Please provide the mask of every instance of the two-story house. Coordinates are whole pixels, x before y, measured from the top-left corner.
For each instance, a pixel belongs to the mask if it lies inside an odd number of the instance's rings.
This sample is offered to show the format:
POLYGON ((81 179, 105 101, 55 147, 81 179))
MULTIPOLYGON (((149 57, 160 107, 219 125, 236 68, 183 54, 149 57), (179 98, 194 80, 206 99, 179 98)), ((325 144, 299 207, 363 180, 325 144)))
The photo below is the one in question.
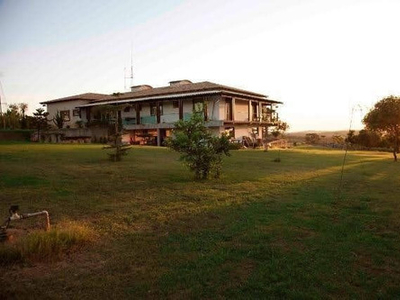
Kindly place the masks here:
POLYGON ((203 82, 193 83, 189 80, 171 81, 169 86, 154 88, 148 85, 133 86, 130 92, 107 95, 90 93, 47 101, 41 103, 46 105, 50 116, 54 116, 57 110, 64 116, 65 126, 75 127, 76 122, 90 125, 101 118, 98 108, 105 105, 119 105, 123 107, 119 113, 126 135, 125 139, 132 143, 162 145, 163 140, 170 135, 176 121, 189 119, 194 110, 202 112, 207 125, 216 135, 226 131, 235 139, 241 140, 243 137, 262 138, 266 133, 267 128, 275 126, 278 122, 277 105, 282 102, 269 99, 264 95, 235 88, 209 82, 203 82))

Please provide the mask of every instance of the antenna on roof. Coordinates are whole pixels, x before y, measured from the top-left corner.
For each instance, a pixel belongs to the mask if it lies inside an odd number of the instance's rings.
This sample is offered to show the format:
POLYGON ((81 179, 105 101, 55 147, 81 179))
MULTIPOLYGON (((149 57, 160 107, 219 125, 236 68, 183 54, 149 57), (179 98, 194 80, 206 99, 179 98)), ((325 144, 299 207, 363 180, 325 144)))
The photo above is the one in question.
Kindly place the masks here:
MULTIPOLYGON (((4 96, 4 91, 1 81, 0 82, 0 115, 3 116, 3 112, 2 107, 3 104, 6 105, 8 104, 6 103, 2 103, 1 99, 2 100, 2 95, 4 96)), ((3 128, 4 130, 6 126, 5 123, 5 119, 6 118, 2 117, 3 124, 3 128)), ((6 97, 3 97, 4 98, 6 97)))
POLYGON ((132 85, 133 87, 133 53, 132 49, 133 47, 131 42, 130 59, 130 72, 129 76, 126 76, 126 68, 124 68, 124 87, 125 91, 127 89, 126 84, 126 80, 129 79, 130 79, 129 85, 130 83, 129 89, 132 85))

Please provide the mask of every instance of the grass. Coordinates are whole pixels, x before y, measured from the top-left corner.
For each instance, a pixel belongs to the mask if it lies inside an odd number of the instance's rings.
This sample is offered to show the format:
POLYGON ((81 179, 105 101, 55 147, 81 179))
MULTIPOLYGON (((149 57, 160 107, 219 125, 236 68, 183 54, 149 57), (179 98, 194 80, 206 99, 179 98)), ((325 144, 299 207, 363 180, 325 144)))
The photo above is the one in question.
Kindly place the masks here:
MULTIPOLYGON (((0 144, 0 214, 6 217, 9 204, 19 204, 22 213, 47 209, 55 227, 67 222, 86 226, 94 231, 87 236, 97 236, 89 245, 77 251, 61 242, 62 238, 54 238, 61 243, 56 251, 58 260, 35 261, 29 266, 1 268, 0 279, 5 283, 4 297, 87 298, 100 295, 104 298, 308 298, 396 298, 400 293, 400 204, 398 200, 400 172, 399 167, 387 153, 352 152, 348 155, 341 186, 340 177, 343 152, 319 149, 295 149, 284 151, 235 151, 225 160, 221 179, 204 182, 194 182, 190 173, 177 160, 178 156, 167 149, 136 147, 119 163, 110 162, 99 145, 20 144, 0 144), (69 255, 62 255, 68 247, 69 255), (279 155, 280 163, 274 162, 279 155)), ((31 219, 13 223, 16 228, 36 228, 36 221, 31 219)), ((18 260, 18 253, 10 251, 9 256, 18 260)), ((29 251, 40 248, 34 244, 29 251)))
POLYGON ((75 222, 67 222, 69 223, 60 224, 55 228, 53 228, 48 231, 42 231, 36 230, 18 237, 10 236, 11 243, 0 244, 0 265, 6 266, 12 264, 23 262, 48 261, 52 261, 56 259, 60 259, 63 255, 70 251, 81 247, 94 240, 95 236, 91 229, 86 226, 78 224, 75 222))

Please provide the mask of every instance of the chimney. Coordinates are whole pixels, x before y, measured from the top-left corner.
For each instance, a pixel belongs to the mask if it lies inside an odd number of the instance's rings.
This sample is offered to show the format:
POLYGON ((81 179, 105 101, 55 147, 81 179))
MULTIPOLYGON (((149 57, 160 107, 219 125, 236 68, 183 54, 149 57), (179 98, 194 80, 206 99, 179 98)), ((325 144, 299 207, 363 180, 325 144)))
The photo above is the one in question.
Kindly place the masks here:
POLYGON ((132 86, 131 88, 131 92, 136 92, 145 90, 149 90, 153 88, 149 85, 138 85, 136 86, 132 86))
POLYGON ((176 81, 171 81, 169 82, 170 86, 178 86, 188 84, 192 84, 192 82, 188 80, 178 80, 176 81))

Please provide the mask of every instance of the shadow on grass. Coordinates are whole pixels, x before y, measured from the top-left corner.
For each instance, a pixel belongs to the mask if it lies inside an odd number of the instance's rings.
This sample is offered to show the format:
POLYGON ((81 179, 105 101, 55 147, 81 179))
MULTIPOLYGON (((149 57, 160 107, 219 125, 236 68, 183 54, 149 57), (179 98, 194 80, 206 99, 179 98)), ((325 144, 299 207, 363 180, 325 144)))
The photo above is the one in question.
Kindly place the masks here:
MULTIPOLYGON (((391 210, 397 207, 398 173, 393 165, 380 156, 367 156, 361 159, 349 154, 341 195, 337 194, 342 158, 339 154, 289 151, 281 154, 281 164, 272 162, 275 152, 239 152, 224 163, 224 178, 218 181, 193 182, 172 153, 156 151, 151 156, 142 151, 118 167, 104 162, 89 167, 83 158, 73 165, 63 166, 51 175, 55 178, 51 182, 53 190, 43 189, 57 215, 69 214, 73 218, 88 219, 102 236, 103 243, 91 250, 101 257, 95 263, 75 264, 33 280, 34 284, 49 297, 61 292, 66 298, 74 296, 77 289, 83 298, 93 294, 93 290, 105 297, 175 298, 342 298, 395 297, 399 292, 399 232, 391 210), (70 279, 67 274, 78 274, 79 280, 70 279), (80 176, 75 172, 86 172, 88 178, 80 176), (67 192, 53 193, 56 189, 67 192)), ((28 295, 38 295, 34 288, 25 286, 28 295)))

